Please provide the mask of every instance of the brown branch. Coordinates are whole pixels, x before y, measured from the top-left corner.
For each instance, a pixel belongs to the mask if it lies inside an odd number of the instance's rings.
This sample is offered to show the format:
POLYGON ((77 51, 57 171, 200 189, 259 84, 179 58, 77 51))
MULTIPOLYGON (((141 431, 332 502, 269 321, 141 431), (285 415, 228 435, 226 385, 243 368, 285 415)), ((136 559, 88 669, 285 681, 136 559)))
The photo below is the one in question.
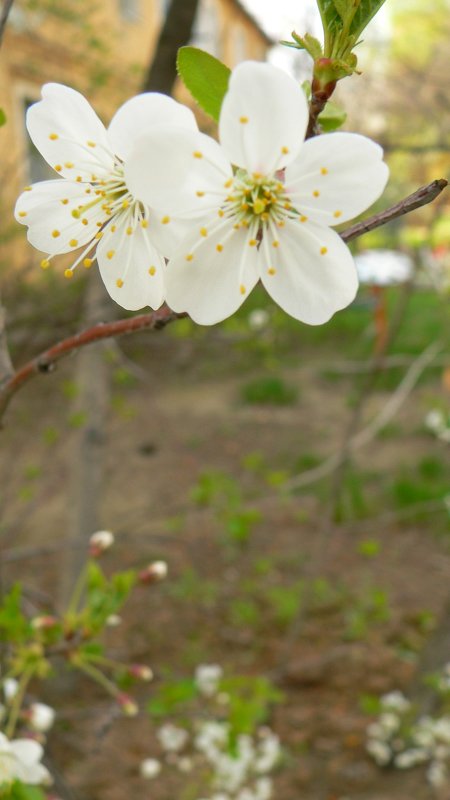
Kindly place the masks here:
POLYGON ((185 317, 185 313, 178 314, 170 310, 167 306, 153 312, 115 321, 110 323, 98 323, 75 335, 62 340, 34 358, 13 374, 0 392, 0 420, 13 396, 30 378, 40 373, 48 373, 52 371, 58 361, 70 355, 82 347, 103 339, 128 334, 144 329, 159 330, 177 319, 185 317))
POLYGON ((444 179, 438 179, 425 186, 420 188, 410 195, 391 207, 360 222, 341 232, 341 236, 346 243, 393 220, 405 215, 418 208, 426 205, 434 201, 448 185, 448 181, 444 179))
POLYGON ((0 18, 0 46, 3 39, 4 33, 9 16, 14 0, 5 0, 2 10, 0 18))

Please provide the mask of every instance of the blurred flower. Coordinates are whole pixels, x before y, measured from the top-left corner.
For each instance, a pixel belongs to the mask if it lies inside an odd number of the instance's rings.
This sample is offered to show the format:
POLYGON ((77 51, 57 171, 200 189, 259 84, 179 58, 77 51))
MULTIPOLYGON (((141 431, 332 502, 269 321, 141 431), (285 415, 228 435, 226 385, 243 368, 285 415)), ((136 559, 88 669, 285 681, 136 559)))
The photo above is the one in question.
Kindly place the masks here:
MULTIPOLYGON (((192 112, 171 98, 157 93, 141 94, 125 103, 116 113, 107 131, 85 98, 79 93, 64 85, 49 83, 42 87, 42 99, 27 111, 27 128, 34 145, 60 177, 56 180, 40 182, 29 187, 18 198, 15 211, 17 221, 28 226, 28 239, 33 246, 48 254, 40 264, 45 269, 55 255, 82 250, 65 274, 69 278, 78 264, 90 267, 96 257, 102 278, 110 295, 119 305, 132 310, 148 305, 156 309, 164 300, 164 256, 169 256, 180 235, 180 224, 176 224, 165 214, 153 211, 139 196, 130 191, 124 176, 124 167, 137 137, 164 124, 192 132, 198 131, 192 112)), ((151 180, 151 171, 145 178, 151 180)))
POLYGON ((21 739, 9 740, 4 734, 0 732, 0 784, 10 784, 16 779, 26 784, 35 785, 49 785, 52 780, 49 772, 40 762, 43 755, 43 748, 38 742, 28 739, 21 739))
POLYGON ((163 749, 168 752, 178 752, 184 747, 188 740, 189 736, 187 731, 170 723, 167 723, 157 730, 157 737, 163 749))
POLYGON ((211 697, 217 692, 220 680, 221 680, 223 673, 222 667, 220 665, 212 664, 202 664, 197 666, 195 673, 195 682, 200 693, 207 697, 211 697))
POLYGON ((14 698, 17 693, 19 686, 18 681, 13 678, 5 678, 3 685, 3 690, 5 698, 8 703, 14 698))
POLYGON ((29 708, 27 715, 28 720, 32 728, 37 731, 45 733, 53 726, 55 718, 55 710, 51 707, 43 703, 35 702, 29 708))
POLYGON ((131 676, 140 680, 147 681, 151 681, 153 678, 153 671, 147 665, 135 664, 129 667, 128 671, 131 676))
POLYGON ((106 625, 109 627, 116 627, 120 625, 122 621, 122 619, 119 615, 115 614, 112 614, 107 617, 106 621, 106 625))
POLYGON ((259 330, 267 325, 269 321, 269 313, 264 309, 254 309, 248 316, 248 322, 250 329, 255 330, 259 330))
POLYGON ((260 279, 275 302, 295 318, 310 324, 321 324, 354 299, 358 285, 357 272, 349 248, 331 227, 350 220, 370 206, 381 194, 389 177, 381 148, 368 138, 352 133, 331 133, 302 142, 309 118, 308 104, 302 88, 292 77, 272 65, 245 61, 233 70, 221 110, 219 129, 220 144, 197 131, 147 131, 139 140, 125 166, 125 179, 130 190, 151 206, 158 199, 172 215, 191 220, 191 229, 171 257, 166 272, 167 302, 176 311, 187 311, 195 321, 205 325, 219 322, 236 311, 260 279))
POLYGON ((122 712, 127 716, 133 717, 137 715, 139 711, 138 705, 136 703, 130 695, 123 693, 119 693, 116 698, 118 703, 121 708, 122 712))
POLYGON ((113 545, 114 541, 114 535, 109 531, 103 530, 92 534, 89 540, 89 553, 91 557, 96 558, 113 545))
POLYGON ((168 570, 167 563, 163 561, 155 561, 147 566, 146 568, 139 573, 138 578, 140 582, 144 584, 156 582, 162 580, 167 576, 168 570))
POLYGON ((148 779, 152 779, 156 777, 161 771, 161 764, 158 760, 151 758, 147 758, 142 761, 140 765, 140 773, 143 778, 148 779))

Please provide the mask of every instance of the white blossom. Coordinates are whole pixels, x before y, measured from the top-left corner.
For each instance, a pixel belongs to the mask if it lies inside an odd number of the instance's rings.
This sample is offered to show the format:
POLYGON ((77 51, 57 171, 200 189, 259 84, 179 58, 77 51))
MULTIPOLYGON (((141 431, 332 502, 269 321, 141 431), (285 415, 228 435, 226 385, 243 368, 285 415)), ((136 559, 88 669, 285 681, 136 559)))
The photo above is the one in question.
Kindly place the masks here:
MULTIPOLYGON (((27 113, 27 129, 34 144, 59 177, 27 187, 18 199, 15 211, 17 221, 28 226, 28 239, 33 246, 47 254, 40 264, 46 269, 55 255, 76 252, 76 257, 65 273, 68 278, 80 263, 89 268, 96 257, 102 278, 110 295, 119 305, 132 310, 148 305, 156 309, 164 300, 164 256, 169 256, 184 226, 174 223, 166 213, 148 205, 135 193, 130 191, 124 176, 124 166, 132 151, 136 137, 149 130, 155 130, 162 124, 193 133, 198 129, 192 112, 169 97, 155 93, 138 95, 127 102, 116 112, 107 131, 84 96, 63 84, 49 83, 42 87, 42 100, 31 106, 27 113)), ((149 172, 145 181, 152 180, 149 172)))
POLYGON ((29 723, 33 729, 39 732, 47 732, 53 726, 55 718, 55 710, 51 707, 43 703, 36 702, 31 704, 28 714, 29 723))
POLYGON ((386 694, 381 697, 381 703, 384 709, 388 709, 394 711, 402 713, 410 709, 411 705, 410 701, 404 696, 402 692, 396 690, 386 694))
POLYGON ((448 772, 446 766, 442 763, 438 761, 433 761, 427 771, 427 778, 430 784, 435 788, 439 788, 445 785, 447 781, 448 777, 448 772))
POLYGON ((207 697, 211 697, 216 694, 223 673, 222 666, 215 664, 202 664, 197 666, 195 673, 195 682, 200 693, 207 697))
POLYGON ((21 739, 9 740, 4 734, 0 732, 0 784, 11 784, 15 779, 30 785, 50 785, 51 777, 47 769, 40 763, 43 755, 43 748, 38 742, 28 739, 21 739))
POLYGON ((321 324, 353 300, 358 287, 357 271, 348 247, 331 227, 352 219, 371 205, 382 193, 389 175, 380 146, 360 135, 338 132, 302 141, 308 122, 308 105, 303 90, 293 78, 272 65, 246 61, 233 70, 221 110, 219 125, 220 144, 199 132, 167 130, 163 138, 150 130, 140 138, 125 166, 125 178, 131 191, 151 206, 158 199, 171 215, 192 221, 190 231, 172 255, 167 268, 167 302, 176 311, 187 311, 196 322, 212 325, 234 313, 260 279, 271 296, 287 313, 309 324, 321 324))
POLYGON ((161 769, 161 763, 156 759, 150 758, 146 758, 141 762, 140 767, 140 773, 142 778, 148 779, 152 779, 156 777, 160 773, 161 769))
POLYGON ((5 678, 3 682, 3 690, 6 701, 9 703, 12 701, 17 693, 19 686, 19 684, 17 680, 13 678, 5 678))
POLYGON ((368 752, 373 758, 378 765, 383 766, 389 763, 391 756, 391 751, 390 747, 386 744, 376 739, 369 739, 366 745, 366 748, 368 752))
POLYGON ((179 752, 186 744, 189 737, 188 732, 184 729, 169 723, 167 723, 157 730, 157 737, 163 749, 168 752, 179 752))

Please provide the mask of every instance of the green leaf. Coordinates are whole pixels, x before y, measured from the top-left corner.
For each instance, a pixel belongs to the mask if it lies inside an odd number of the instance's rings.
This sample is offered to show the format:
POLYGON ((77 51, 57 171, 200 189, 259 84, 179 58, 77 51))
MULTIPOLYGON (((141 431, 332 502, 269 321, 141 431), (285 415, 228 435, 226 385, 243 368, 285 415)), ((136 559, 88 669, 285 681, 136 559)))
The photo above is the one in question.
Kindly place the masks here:
POLYGON ((333 0, 317 0, 319 10, 322 20, 323 27, 325 32, 332 32, 342 27, 342 20, 333 0))
POLYGON ((319 116, 319 122, 323 131, 326 132, 330 132, 336 130, 343 125, 347 117, 347 113, 333 102, 332 101, 328 101, 323 111, 319 116))
POLYGON ((334 4, 336 9, 342 20, 346 20, 345 19, 349 11, 349 5, 348 0, 334 0, 334 4))
POLYGON ((360 4, 353 19, 350 29, 350 33, 357 38, 380 9, 383 4, 384 4, 385 0, 361 0, 360 4))
POLYGON ((6 795, 1 794, 0 797, 5 798, 5 800, 45 800, 45 797, 41 790, 35 786, 27 785, 24 784, 19 781, 15 781, 9 789, 6 795))
POLYGON ((6 123, 7 119, 6 115, 3 109, 1 107, 0 109, 0 127, 2 126, 6 123))
POLYGON ((218 121, 221 107, 228 86, 230 71, 223 63, 203 50, 187 46, 182 48, 178 51, 177 64, 177 71, 189 91, 202 109, 216 121, 218 121))

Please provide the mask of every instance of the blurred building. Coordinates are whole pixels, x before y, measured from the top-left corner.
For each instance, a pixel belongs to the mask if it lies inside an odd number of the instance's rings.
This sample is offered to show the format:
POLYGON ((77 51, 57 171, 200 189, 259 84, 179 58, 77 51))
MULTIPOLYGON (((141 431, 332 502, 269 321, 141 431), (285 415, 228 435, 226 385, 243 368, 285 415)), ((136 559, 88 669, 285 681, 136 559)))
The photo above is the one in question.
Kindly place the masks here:
MULTIPOLYGON (((106 123, 120 103, 139 91, 154 54, 170 0, 76 0, 16 0, 11 12, 1 52, 0 67, 0 105, 7 115, 7 123, 0 131, 2 160, 0 168, 3 188, 1 202, 4 229, 5 218, 10 219, 14 199, 24 185, 55 176, 32 145, 25 130, 25 114, 29 105, 39 99, 42 84, 53 81, 67 84, 84 92, 106 123)), ((245 59, 264 60, 268 47, 273 43, 237 0, 200 0, 190 42, 208 51, 231 66, 245 59)))

